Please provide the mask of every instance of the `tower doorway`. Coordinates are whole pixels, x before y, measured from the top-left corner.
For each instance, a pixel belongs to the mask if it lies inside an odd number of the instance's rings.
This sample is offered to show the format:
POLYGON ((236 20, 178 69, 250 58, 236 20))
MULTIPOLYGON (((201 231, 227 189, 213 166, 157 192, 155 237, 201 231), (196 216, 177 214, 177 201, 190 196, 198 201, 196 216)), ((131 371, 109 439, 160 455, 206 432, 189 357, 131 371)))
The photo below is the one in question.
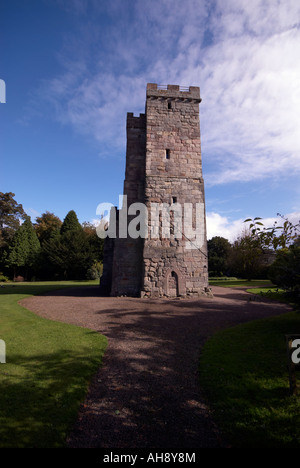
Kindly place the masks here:
POLYGON ((168 296, 171 297, 178 297, 179 295, 178 274, 174 271, 171 271, 168 277, 168 296))

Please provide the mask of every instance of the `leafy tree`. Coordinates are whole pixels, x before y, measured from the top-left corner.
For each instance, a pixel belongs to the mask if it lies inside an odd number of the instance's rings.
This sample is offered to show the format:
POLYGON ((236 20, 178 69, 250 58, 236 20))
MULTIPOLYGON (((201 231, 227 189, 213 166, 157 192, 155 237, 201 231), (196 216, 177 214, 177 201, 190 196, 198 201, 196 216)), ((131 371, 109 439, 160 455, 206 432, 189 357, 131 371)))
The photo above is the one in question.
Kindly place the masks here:
POLYGON ((27 216, 23 224, 19 227, 14 236, 8 250, 6 260, 7 258, 7 265, 14 269, 14 278, 21 268, 23 273, 27 277, 30 271, 35 267, 40 251, 40 243, 38 239, 29 216, 27 216))
POLYGON ((100 238, 97 234, 96 227, 92 224, 84 221, 83 225, 83 229, 88 239, 94 261, 92 266, 88 270, 86 274, 86 279, 100 279, 102 273, 103 267, 103 257, 104 239, 100 238))
POLYGON ((37 235, 41 243, 41 245, 44 241, 49 239, 51 235, 54 231, 58 231, 61 229, 62 225, 62 221, 53 213, 51 213, 47 211, 47 212, 43 213, 41 216, 36 218, 36 222, 34 226, 37 235))
POLYGON ((251 235, 251 233, 246 230, 233 243, 228 262, 232 274, 249 280, 263 276, 265 273, 265 265, 262 253, 262 245, 260 239, 251 235))
POLYGON ((286 218, 278 213, 283 222, 281 226, 278 226, 276 221, 271 228, 266 228, 258 217, 253 220, 248 219, 244 222, 250 222, 251 234, 252 239, 258 239, 263 247, 272 247, 276 253, 276 258, 269 270, 269 277, 274 284, 290 293, 296 296, 296 300, 300 303, 300 221, 294 224, 286 218))
POLYGON ((0 192, 0 248, 6 247, 13 237, 20 225, 20 220, 25 219, 26 215, 22 205, 17 203, 14 198, 15 194, 11 192, 5 192, 7 193, 0 192))
POLYGON ((297 301, 300 301, 300 246, 296 244, 292 244, 289 248, 285 248, 278 251, 276 259, 270 268, 269 277, 274 284, 290 293, 297 298, 297 301))
POLYGON ((224 238, 219 236, 215 236, 207 242, 208 250, 208 264, 209 272, 210 276, 223 276, 228 270, 228 260, 231 248, 231 244, 228 240, 224 238))
POLYGON ((100 238, 97 234, 96 227, 92 224, 87 222, 83 222, 83 230, 87 236, 92 250, 95 261, 95 262, 100 263, 103 261, 103 257, 104 239, 100 238))
POLYGON ((289 220, 282 215, 278 213, 276 214, 281 218, 283 222, 281 226, 275 220, 273 227, 265 227, 261 220, 263 218, 257 217, 252 220, 250 217, 243 222, 250 222, 249 228, 252 239, 259 239, 263 247, 268 248, 272 248, 276 250, 280 248, 285 248, 291 245, 299 239, 300 235, 300 220, 297 224, 293 224, 289 220))

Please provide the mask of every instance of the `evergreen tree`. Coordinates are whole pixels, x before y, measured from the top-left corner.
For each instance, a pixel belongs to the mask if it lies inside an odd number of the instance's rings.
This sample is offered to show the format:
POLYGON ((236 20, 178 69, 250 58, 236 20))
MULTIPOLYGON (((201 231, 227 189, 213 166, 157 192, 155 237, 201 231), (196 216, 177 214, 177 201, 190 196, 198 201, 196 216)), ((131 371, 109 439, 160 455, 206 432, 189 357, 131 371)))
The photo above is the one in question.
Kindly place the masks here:
POLYGON ((56 274, 65 279, 85 279, 87 272, 92 266, 94 261, 93 254, 88 238, 82 230, 72 230, 60 235, 60 233, 52 236, 49 240, 44 242, 43 247, 43 251, 52 267, 56 272, 56 274))
POLYGON ((47 258, 52 270, 55 270, 57 275, 65 279, 85 279, 88 271, 92 266, 94 262, 94 255, 92 243, 90 241, 90 237, 83 229, 77 218, 75 211, 71 210, 67 215, 64 220, 59 233, 53 234, 48 241, 45 241, 43 245, 43 251, 45 258, 47 258))
POLYGON ((81 231, 82 227, 74 210, 70 210, 64 219, 63 223, 61 227, 61 234, 64 234, 65 232, 72 231, 81 231))
POLYGON ((7 265, 14 269, 14 277, 17 274, 17 270, 22 271, 26 278, 28 275, 36 265, 40 251, 40 243, 38 239, 29 216, 27 216, 23 224, 17 230, 9 247, 7 255, 7 265))
POLYGON ((41 252, 39 265, 38 272, 39 277, 45 280, 50 280, 63 278, 62 269, 58 263, 59 257, 58 249, 60 245, 60 240, 61 236, 59 230, 53 230, 49 235, 48 239, 44 239, 41 245, 41 252))

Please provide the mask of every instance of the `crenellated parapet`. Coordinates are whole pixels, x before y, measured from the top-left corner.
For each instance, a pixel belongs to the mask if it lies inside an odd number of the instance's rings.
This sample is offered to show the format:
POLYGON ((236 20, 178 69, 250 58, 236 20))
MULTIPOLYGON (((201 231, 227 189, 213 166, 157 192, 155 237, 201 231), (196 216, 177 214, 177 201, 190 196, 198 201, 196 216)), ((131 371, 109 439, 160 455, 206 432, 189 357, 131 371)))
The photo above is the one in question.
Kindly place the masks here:
POLYGON ((200 88, 194 86, 184 87, 177 85, 160 85, 153 83, 148 83, 146 93, 147 98, 152 99, 156 99, 177 100, 189 102, 193 101, 199 103, 201 102, 200 92, 200 88))
POLYGON ((134 116, 134 114, 129 112, 127 114, 127 128, 145 128, 146 122, 146 115, 143 113, 139 114, 139 116, 134 116))

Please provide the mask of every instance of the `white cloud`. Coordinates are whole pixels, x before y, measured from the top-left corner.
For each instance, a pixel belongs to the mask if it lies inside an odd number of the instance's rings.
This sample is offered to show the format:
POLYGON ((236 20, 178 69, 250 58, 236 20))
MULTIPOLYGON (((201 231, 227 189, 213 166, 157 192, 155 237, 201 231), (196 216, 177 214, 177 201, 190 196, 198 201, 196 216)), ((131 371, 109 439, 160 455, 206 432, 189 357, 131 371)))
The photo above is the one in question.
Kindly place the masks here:
POLYGON ((204 77, 202 89, 203 100, 202 109, 202 142, 203 150, 211 160, 216 162, 217 170, 208 181, 215 184, 239 180, 247 181, 256 178, 262 178, 290 173, 291 168, 295 171, 300 172, 300 142, 299 138, 300 116, 298 111, 300 103, 300 50, 297 45, 300 41, 300 31, 296 28, 275 36, 262 41, 258 38, 245 37, 238 40, 230 38, 218 46, 212 47, 205 58, 204 77))
POLYGON ((41 213, 33 208, 25 208, 25 211, 28 216, 30 216, 32 222, 35 222, 36 218, 41 216, 41 213))
MULTIPOLYGON (((215 184, 283 176, 300 172, 300 46, 300 3, 293 0, 225 0, 206 1, 190 0, 183 2, 176 0, 121 2, 117 0, 104 6, 92 1, 94 15, 81 27, 79 37, 68 40, 68 47, 61 52, 61 59, 65 64, 65 71, 48 82, 43 92, 55 106, 58 120, 73 126, 75 130, 95 139, 104 153, 125 149, 125 121, 127 112, 143 112, 146 83, 150 81, 162 84, 200 85, 203 101, 200 106, 203 157, 209 162, 206 184, 215 184), (96 26, 104 10, 112 20, 109 30, 102 30, 96 26)), ((76 11, 81 11, 81 1, 77 0, 76 11)), ((82 12, 82 20, 88 20, 82 12)))
POLYGON ((244 219, 238 219, 234 221, 230 221, 228 217, 220 215, 219 213, 213 212, 208 212, 206 216, 207 232, 207 238, 208 240, 216 236, 223 237, 227 239, 231 242, 235 240, 242 232, 244 227, 243 223, 244 219))
MULTIPOLYGON (((247 228, 250 223, 243 223, 248 217, 232 220, 227 217, 215 212, 208 212, 206 216, 207 230, 207 238, 208 240, 215 236, 223 237, 227 239, 232 242, 238 238, 247 228)), ((264 218, 260 220, 266 228, 273 227, 275 222, 277 222, 277 226, 282 226, 284 220, 280 216, 264 218)), ((295 212, 290 213, 286 214, 283 214, 285 220, 287 219, 294 225, 298 224, 300 220, 300 212, 295 212)), ((252 220, 255 217, 249 216, 252 220)))

